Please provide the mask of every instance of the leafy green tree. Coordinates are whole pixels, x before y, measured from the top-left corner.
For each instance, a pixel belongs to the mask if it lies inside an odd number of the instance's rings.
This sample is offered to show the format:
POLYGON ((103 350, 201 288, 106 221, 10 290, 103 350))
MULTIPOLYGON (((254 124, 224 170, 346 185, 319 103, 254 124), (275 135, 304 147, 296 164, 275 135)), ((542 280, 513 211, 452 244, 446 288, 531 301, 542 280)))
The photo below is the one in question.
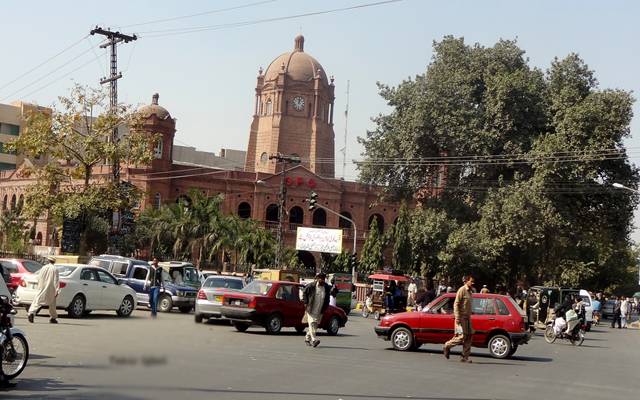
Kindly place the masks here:
POLYGON ((25 194, 24 215, 30 220, 46 214, 54 219, 71 218, 81 218, 80 254, 87 254, 87 235, 92 219, 106 210, 116 210, 131 207, 142 194, 138 191, 125 190, 121 185, 98 172, 98 167, 107 160, 119 159, 122 163, 137 165, 150 163, 153 156, 150 144, 155 138, 138 130, 140 118, 129 106, 119 105, 113 112, 109 111, 109 97, 106 91, 76 85, 67 97, 60 97, 57 108, 50 114, 38 110, 27 113, 24 128, 16 140, 7 147, 34 160, 33 167, 25 169, 26 173, 36 180, 36 184, 29 186, 25 194), (111 139, 114 128, 130 127, 115 143, 111 139))
POLYGON ((412 253, 415 261, 413 274, 420 276, 424 276, 431 280, 439 273, 443 272, 444 265, 441 259, 441 254, 446 248, 450 234, 458 228, 457 222, 448 216, 444 210, 424 206, 417 208, 411 212, 409 233, 412 253))
POLYGON ((377 218, 373 218, 370 225, 366 240, 361 251, 359 265, 359 272, 364 273, 372 273, 384 266, 384 257, 383 253, 384 249, 384 241, 382 235, 379 230, 377 218))
POLYGON ((18 209, 6 210, 0 214, 0 232, 2 232, 2 250, 14 253, 23 253, 26 249, 26 239, 28 239, 29 234, 29 230, 25 220, 21 215, 19 207, 18 209))
POLYGON ((398 218, 391 231, 391 236, 390 240, 393 244, 393 251, 392 255, 394 268, 406 273, 411 273, 415 264, 415 260, 412 253, 412 245, 410 239, 410 229, 411 225, 409 212, 406 203, 403 203, 400 208, 398 218))

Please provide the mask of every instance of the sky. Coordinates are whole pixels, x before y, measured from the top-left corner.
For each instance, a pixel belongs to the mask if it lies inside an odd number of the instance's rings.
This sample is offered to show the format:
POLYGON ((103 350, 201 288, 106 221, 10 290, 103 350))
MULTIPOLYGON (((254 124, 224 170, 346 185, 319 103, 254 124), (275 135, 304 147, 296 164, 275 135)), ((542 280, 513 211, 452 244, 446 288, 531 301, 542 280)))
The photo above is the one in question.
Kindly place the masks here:
MULTIPOLYGON (((465 42, 491 46, 500 39, 516 39, 528 58, 531 66, 547 69, 554 57, 563 57, 572 52, 578 53, 595 72, 601 88, 616 88, 633 91, 637 98, 640 87, 639 63, 640 1, 517 1, 407 0, 347 11, 247 25, 229 26, 183 34, 153 31, 239 23, 334 9, 375 2, 381 0, 209 0, 174 1, 164 0, 111 1, 108 5, 91 1, 42 1, 3 2, 1 6, 0 104, 22 99, 49 107, 76 82, 95 86, 107 74, 108 60, 98 37, 85 37, 94 26, 110 27, 129 34, 138 33, 139 40, 118 47, 119 69, 125 75, 118 83, 119 101, 136 105, 150 103, 152 94, 158 91, 161 103, 177 121, 176 143, 214 152, 224 148, 246 150, 253 107, 257 72, 282 53, 293 49, 293 39, 299 32, 305 36, 305 50, 319 61, 327 74, 335 76, 336 176, 343 176, 341 149, 344 141, 347 80, 350 84, 346 180, 356 180, 357 172, 351 160, 362 157, 357 138, 373 127, 371 118, 389 110, 378 94, 376 82, 394 85, 424 72, 432 56, 432 43, 448 35, 465 38, 465 42), (75 43, 71 48, 27 75, 23 74, 75 43), (174 18, 194 14, 203 14, 188 18, 174 18)), ((628 148, 640 148, 640 104, 635 103, 628 148)), ((640 243, 640 229, 632 237, 640 243)), ((635 224, 640 226, 639 212, 635 224)))

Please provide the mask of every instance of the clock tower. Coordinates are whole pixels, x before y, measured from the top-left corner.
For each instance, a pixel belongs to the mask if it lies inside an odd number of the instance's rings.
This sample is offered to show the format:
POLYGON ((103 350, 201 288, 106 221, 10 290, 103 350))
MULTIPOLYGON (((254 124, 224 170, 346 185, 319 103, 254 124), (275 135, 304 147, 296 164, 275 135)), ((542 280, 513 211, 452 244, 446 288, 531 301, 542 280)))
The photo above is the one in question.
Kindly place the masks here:
POLYGON ((301 164, 320 176, 333 178, 335 169, 334 154, 333 110, 334 106, 334 88, 333 77, 329 80, 324 70, 317 60, 304 52, 304 37, 300 35, 295 38, 294 50, 278 56, 265 71, 259 70, 255 92, 255 109, 251 126, 245 169, 247 171, 265 172, 274 174, 278 172, 275 160, 270 160, 269 156, 279 153, 286 155, 298 155, 301 159, 301 164))

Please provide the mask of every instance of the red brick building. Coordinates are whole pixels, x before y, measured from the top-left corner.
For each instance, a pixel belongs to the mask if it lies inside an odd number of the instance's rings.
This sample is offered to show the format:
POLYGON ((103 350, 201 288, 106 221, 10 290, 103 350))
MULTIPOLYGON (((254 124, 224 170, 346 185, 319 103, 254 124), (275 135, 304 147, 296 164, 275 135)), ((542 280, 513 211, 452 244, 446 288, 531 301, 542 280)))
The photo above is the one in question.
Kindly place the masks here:
MULTIPOLYGON (((224 212, 256 220, 275 231, 278 224, 278 209, 282 164, 268 158, 275 153, 299 156, 302 162, 298 166, 287 165, 285 184, 287 188, 284 233, 285 245, 294 247, 297 226, 312 226, 344 229, 344 250, 352 251, 354 233, 349 223, 321 209, 309 212, 305 201, 311 190, 317 192, 319 203, 354 220, 357 228, 357 245, 359 250, 365 239, 370 221, 376 216, 383 231, 393 223, 398 213, 398 205, 380 203, 377 188, 334 178, 334 143, 333 120, 334 85, 318 62, 304 51, 304 37, 297 36, 294 50, 277 57, 264 72, 260 71, 257 81, 255 110, 250 129, 245 171, 234 171, 204 167, 195 167, 173 162, 172 155, 176 124, 169 111, 160 105, 158 94, 153 96, 151 104, 141 107, 139 111, 145 118, 144 129, 162 135, 154 150, 156 157, 150 166, 142 168, 121 167, 121 176, 143 190, 146 194, 141 207, 158 207, 163 203, 174 202, 194 187, 210 195, 224 193, 224 212)), ((21 176, 18 171, 0 171, 0 200, 4 198, 3 209, 11 208, 32 181, 21 176)), ((45 218, 36 225, 37 241, 44 245, 57 245, 55 229, 45 218)), ((301 252, 300 257, 308 267, 313 267, 320 255, 301 252)), ((108 173, 106 167, 100 167, 96 173, 108 173)))

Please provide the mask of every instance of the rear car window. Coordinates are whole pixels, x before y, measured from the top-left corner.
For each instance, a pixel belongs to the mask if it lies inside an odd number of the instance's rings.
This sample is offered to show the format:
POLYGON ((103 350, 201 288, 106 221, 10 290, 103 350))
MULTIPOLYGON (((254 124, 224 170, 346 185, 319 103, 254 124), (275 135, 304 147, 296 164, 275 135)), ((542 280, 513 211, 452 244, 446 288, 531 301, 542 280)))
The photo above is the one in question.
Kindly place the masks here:
POLYGON ((511 315, 507 306, 503 301, 502 299, 495 299, 498 312, 499 315, 511 315))
POLYGON ((13 263, 9 261, 1 261, 0 263, 7 273, 17 273, 18 271, 18 267, 13 263))
POLYGON ((35 261, 27 260, 26 260, 22 262, 23 266, 31 273, 35 273, 40 270, 43 266, 43 265, 35 261))
POLYGON ((56 265, 56 270, 57 268, 60 277, 67 276, 71 275, 71 274, 78 268, 74 266, 62 265, 56 265))
POLYGON ((244 288, 242 292, 253 294, 266 295, 270 290, 273 284, 269 282, 257 281, 253 281, 244 288))
POLYGON ((522 317, 526 317, 526 313, 525 312, 517 303, 513 298, 509 297, 508 298, 508 299, 518 312, 522 317))
POLYGON ((203 287, 208 288, 223 288, 234 289, 239 290, 243 288, 242 280, 236 279, 212 278, 208 278, 203 285, 203 287))
POLYGON ((495 315, 495 309, 493 303, 493 299, 489 298, 472 298, 472 314, 477 315, 495 315))

